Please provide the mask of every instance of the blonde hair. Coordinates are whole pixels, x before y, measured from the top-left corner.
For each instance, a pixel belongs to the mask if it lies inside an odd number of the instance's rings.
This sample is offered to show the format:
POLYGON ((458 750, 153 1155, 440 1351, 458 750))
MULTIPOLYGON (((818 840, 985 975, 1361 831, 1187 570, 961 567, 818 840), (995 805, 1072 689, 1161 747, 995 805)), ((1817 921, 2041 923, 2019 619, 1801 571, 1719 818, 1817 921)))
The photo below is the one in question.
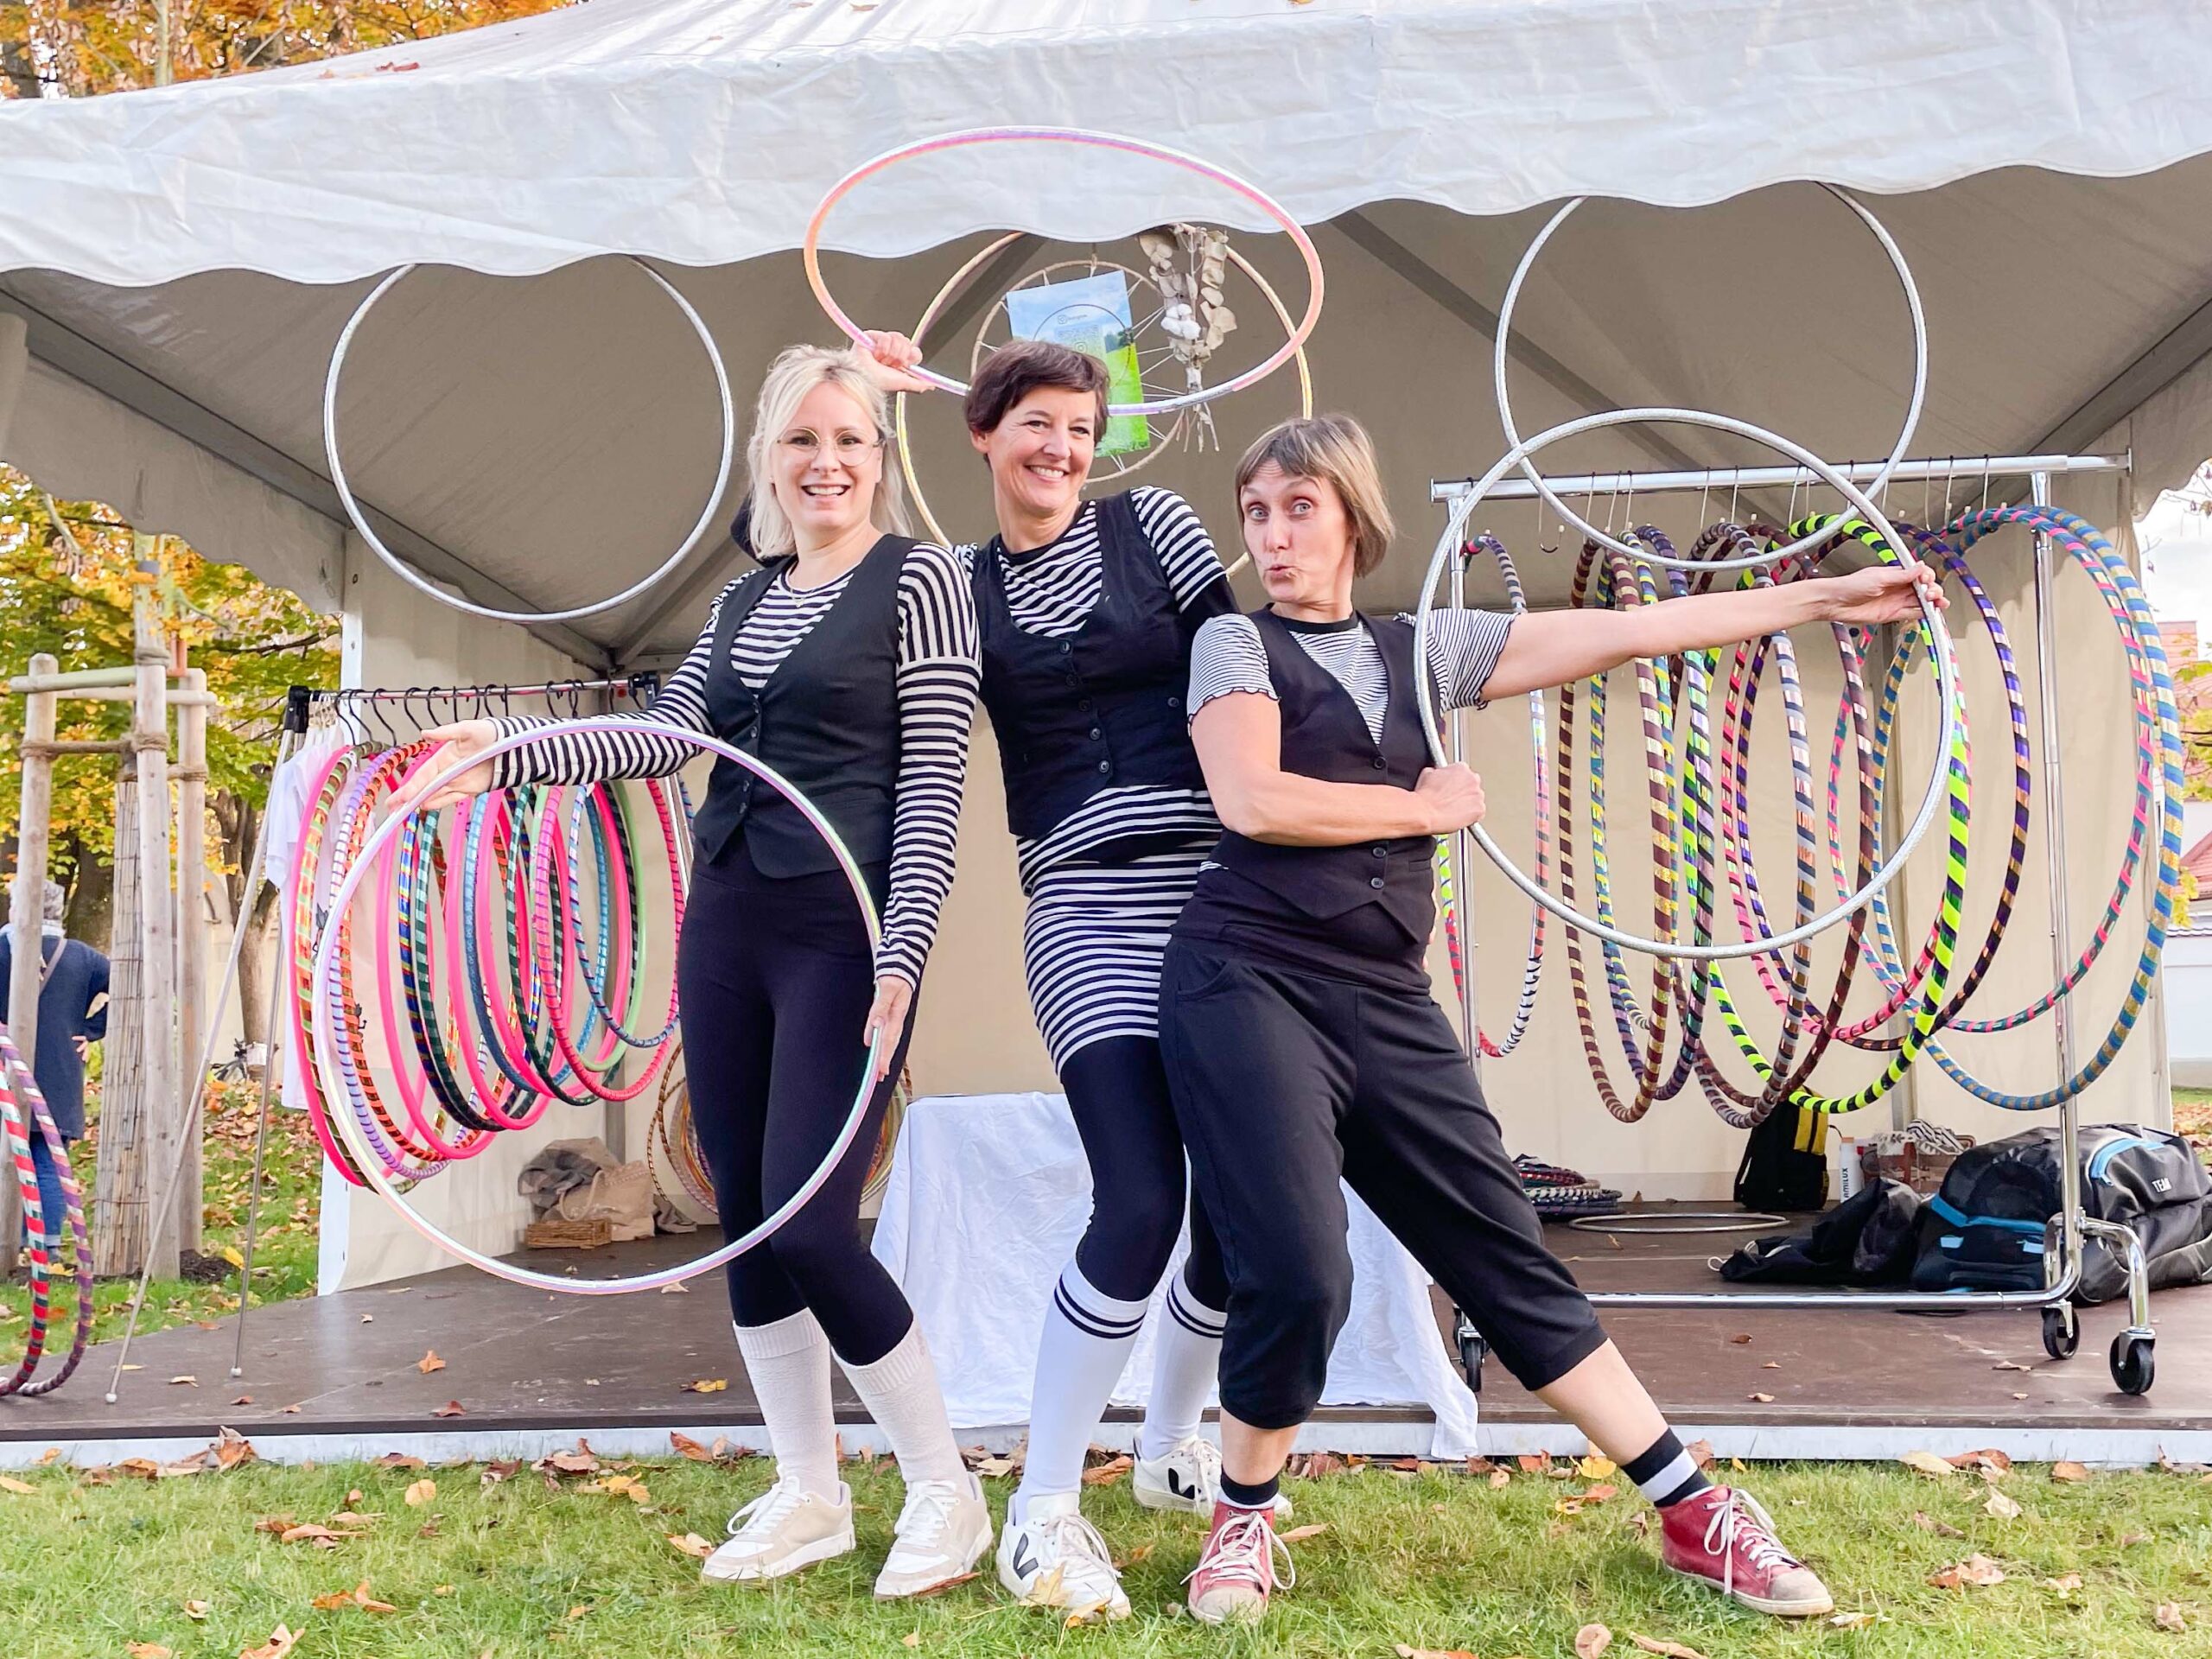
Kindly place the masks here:
POLYGON ((1267 431, 1249 448, 1237 465, 1234 485, 1238 496, 1258 472, 1272 463, 1288 477, 1313 479, 1328 484, 1341 502, 1352 529, 1355 576, 1365 576, 1382 563, 1395 531, 1382 482, 1374 444, 1363 427, 1349 415, 1331 414, 1287 420, 1267 431))
MULTIPOLYGON (((761 560, 792 554, 796 546, 793 529, 775 494, 770 462, 772 447, 808 395, 822 385, 834 385, 851 397, 874 423, 879 445, 887 450, 890 422, 887 395, 870 375, 856 351, 797 344, 785 349, 773 361, 761 384, 746 453, 753 551, 761 560)), ((873 521, 890 533, 908 535, 911 522, 904 499, 899 469, 886 452, 871 506, 873 521)))

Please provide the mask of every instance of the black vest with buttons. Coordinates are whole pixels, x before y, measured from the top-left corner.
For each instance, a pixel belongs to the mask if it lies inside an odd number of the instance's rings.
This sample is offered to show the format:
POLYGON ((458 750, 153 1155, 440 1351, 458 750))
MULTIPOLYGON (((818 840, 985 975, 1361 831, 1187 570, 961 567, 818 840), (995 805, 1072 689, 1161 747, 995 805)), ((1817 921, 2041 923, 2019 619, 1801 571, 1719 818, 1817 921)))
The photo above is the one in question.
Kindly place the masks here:
POLYGON ((1048 834, 1090 798, 1109 788, 1144 785, 1201 789, 1204 784, 1184 715, 1191 639, 1208 609, 1182 613, 1127 493, 1103 499, 1095 508, 1103 569, 1100 596, 1077 632, 1057 638, 1028 632, 1015 622, 1006 590, 1003 543, 996 537, 976 551, 972 573, 982 658, 981 694, 1000 743, 1009 826, 1018 836, 1033 839, 1048 834))
MULTIPOLYGON (((741 580, 723 600, 712 642, 704 695, 714 734, 766 761, 808 798, 831 823, 879 889, 891 855, 894 804, 901 750, 897 679, 899 582, 913 540, 886 535, 863 556, 827 610, 757 690, 746 685, 731 663, 732 645, 741 626, 791 561, 774 559, 741 580)), ((742 844, 762 874, 780 878, 823 873, 838 868, 828 842, 780 793, 733 761, 716 761, 693 826, 697 856, 711 864, 742 844)))
MULTIPOLYGON (((1328 847, 1289 846, 1258 842, 1229 831, 1220 841, 1175 929, 1177 935, 1251 950, 1295 966, 1412 988, 1427 988, 1425 954, 1434 919, 1433 837, 1424 835, 1328 847)), ((1414 690, 1414 629, 1398 619, 1357 615, 1380 649, 1389 690, 1380 743, 1374 740, 1351 694, 1298 643, 1294 632, 1269 610, 1251 613, 1266 652, 1281 718, 1280 764, 1284 771, 1327 781, 1413 788, 1433 760, 1422 735, 1414 690)))

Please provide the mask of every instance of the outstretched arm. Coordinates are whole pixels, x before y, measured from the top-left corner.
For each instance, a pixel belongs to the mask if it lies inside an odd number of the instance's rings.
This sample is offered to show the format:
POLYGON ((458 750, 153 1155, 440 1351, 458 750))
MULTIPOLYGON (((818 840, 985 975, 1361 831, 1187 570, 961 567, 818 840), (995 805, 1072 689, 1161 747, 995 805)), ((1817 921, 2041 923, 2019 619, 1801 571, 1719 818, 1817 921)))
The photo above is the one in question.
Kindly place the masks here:
POLYGON ((1938 609, 1948 607, 1936 572, 1924 565, 1878 565, 1837 577, 1808 579, 1774 586, 1675 598, 1625 611, 1580 609, 1533 613, 1519 617, 1483 691, 1490 698, 1554 687, 1605 671, 1625 662, 1734 644, 1817 622, 1874 626, 1917 616, 1923 591, 1938 609))

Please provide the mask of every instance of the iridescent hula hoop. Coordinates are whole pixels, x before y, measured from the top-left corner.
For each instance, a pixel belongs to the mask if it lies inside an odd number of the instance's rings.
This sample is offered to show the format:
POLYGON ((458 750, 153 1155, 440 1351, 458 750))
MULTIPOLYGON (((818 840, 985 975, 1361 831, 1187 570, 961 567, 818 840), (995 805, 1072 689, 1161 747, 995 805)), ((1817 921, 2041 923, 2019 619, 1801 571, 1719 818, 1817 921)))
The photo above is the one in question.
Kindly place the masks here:
POLYGON ((717 472, 700 517, 675 552, 646 576, 611 597, 581 607, 553 611, 511 611, 480 606, 449 592, 420 574, 390 550, 378 535, 349 487, 340 456, 337 428, 337 402, 341 374, 353 339, 374 306, 417 266, 404 264, 385 277, 359 303, 345 326, 334 349, 326 377, 322 410, 324 448, 331 482, 351 525, 385 565, 412 587, 446 605, 478 617, 525 625, 573 620, 614 609, 649 592, 671 575, 712 526, 732 470, 735 448, 735 416, 727 371, 708 326, 684 296, 650 265, 632 257, 632 263, 674 302, 705 349, 716 386, 722 435, 717 472))
MULTIPOLYGON (((1507 372, 1513 315, 1523 283, 1548 239, 1587 197, 1575 197, 1563 205, 1528 246, 1508 286, 1494 329, 1493 378, 1497 409, 1505 440, 1522 454, 1520 467, 1541 497, 1568 523, 1613 551, 1670 569, 1717 570, 1757 567, 1808 550, 1828 538, 1821 531, 1754 556, 1697 563, 1656 554, 1615 537, 1577 514, 1532 465, 1522 445, 1510 402, 1507 372)), ((1928 374, 1928 331, 1921 300, 1906 260, 1890 233, 1865 206, 1834 185, 1821 186, 1849 208, 1872 232, 1894 268, 1910 310, 1915 347, 1913 388, 1905 418, 1893 448, 1878 472, 1865 486, 1868 493, 1880 492, 1907 451, 1922 412, 1928 374)))
MULTIPOLYGON (((1007 126, 969 130, 910 143, 883 153, 857 167, 833 185, 817 207, 804 233, 801 251, 809 283, 829 318, 856 344, 866 344, 866 332, 836 303, 820 269, 819 245, 823 227, 836 204, 869 177, 900 162, 941 151, 998 143, 1054 142, 1116 150, 1161 161, 1221 185, 1264 213, 1287 234, 1305 261, 1309 283, 1308 308, 1283 345, 1260 364, 1218 385, 1158 400, 1108 406, 1109 416, 1153 416, 1199 405, 1256 384, 1297 355, 1317 323, 1323 301, 1323 273, 1317 252, 1304 230, 1286 209, 1261 190, 1230 174, 1175 149, 1128 137, 1079 129, 1036 126, 1007 126)), ((963 397, 968 385, 918 366, 909 372, 932 386, 963 397)))
MULTIPOLYGON (((690 1262, 628 1277, 589 1281, 524 1268, 461 1243, 414 1210, 401 1197, 367 1141, 365 1128, 350 1113, 328 1115, 364 1179, 417 1234, 447 1253, 509 1281, 558 1293, 604 1295, 659 1289, 722 1265, 767 1239, 814 1197, 839 1164, 858 1133, 876 1087, 874 1073, 887 1036, 880 1029, 870 1045, 858 1090, 842 1129, 816 1170, 784 1205, 747 1233, 690 1262)), ((472 757, 448 764, 427 787, 423 798, 429 799, 473 766, 518 748, 582 731, 621 734, 684 742, 739 766, 788 800, 829 845, 861 908, 872 952, 880 941, 880 926, 861 868, 835 828, 802 793, 765 761, 719 739, 642 717, 599 716, 588 721, 560 721, 513 734, 472 757)), ((336 981, 339 925, 367 875, 419 807, 390 817, 370 835, 335 891, 314 962, 312 982, 320 996, 336 981)), ((329 1020, 318 1020, 312 1035, 316 1065, 327 1077, 340 1072, 329 1020)))
MULTIPOLYGON (((1954 644, 1932 598, 1923 593, 1919 602, 1938 681, 1942 723, 1920 807, 1888 862, 1834 909, 1785 932, 1731 944, 1690 944, 1639 938, 1579 912, 1520 871, 1479 823, 1470 828, 1475 840, 1516 888, 1571 925, 1631 950, 1677 959, 1718 960, 1780 951, 1841 921, 1887 887, 1930 825, 1944 798, 1952 752, 1959 735, 1961 696, 1954 644)), ((1632 423, 1677 423, 1711 428, 1768 444, 1808 469, 1840 494, 1881 533, 1905 567, 1920 563, 1867 493, 1834 467, 1794 442, 1746 421, 1707 411, 1662 407, 1605 411, 1577 418, 1515 443, 1456 503, 1433 552, 1415 613, 1415 663, 1426 663, 1440 586, 1449 563, 1465 540, 1465 527, 1475 511, 1507 474, 1554 442, 1594 430, 1632 423)), ((1439 732, 1434 689, 1427 672, 1413 677, 1425 736, 1437 766, 1450 764, 1439 732)), ((1773 563, 1789 550, 1779 548, 1747 561, 1705 562, 1693 569, 1773 563)), ((1670 562, 1645 550, 1630 549, 1630 556, 1664 564, 1670 562)))

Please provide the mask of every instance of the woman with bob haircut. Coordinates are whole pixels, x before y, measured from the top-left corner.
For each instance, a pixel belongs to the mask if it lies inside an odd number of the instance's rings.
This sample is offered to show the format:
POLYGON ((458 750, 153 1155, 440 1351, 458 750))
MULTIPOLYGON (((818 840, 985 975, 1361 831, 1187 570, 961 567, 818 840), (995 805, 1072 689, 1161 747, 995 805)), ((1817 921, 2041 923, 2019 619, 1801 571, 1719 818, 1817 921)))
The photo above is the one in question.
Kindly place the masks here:
MULTIPOLYGON (((1235 610, 1225 573, 1200 519, 1173 491, 1142 487, 1086 501, 1082 493, 1108 422, 1108 372, 1097 359, 1055 342, 1018 340, 988 356, 965 396, 964 423, 989 472, 998 535, 958 551, 968 563, 980 631, 982 698, 997 738, 1027 908, 1023 951, 1032 1006, 1067 1100, 1093 1176, 1091 1214, 1048 1304, 1034 1376, 1027 1452, 996 1552, 1001 1583, 1020 1601, 1076 1616, 1120 1618, 1130 1611, 1109 1548, 1079 1510, 1084 1457, 1170 1260, 1185 1214, 1185 1157, 1160 1058, 1157 1016, 1160 963, 1170 930, 1220 831, 1183 714, 1192 640, 1204 621, 1235 610)), ((1220 1457, 1198 1425, 1215 1375, 1228 1291, 1211 1227, 1193 1200, 1188 1262, 1169 1287, 1130 1484, 1141 1505, 1212 1513, 1220 1457)), ((869 336, 876 359, 896 372, 919 360, 912 341, 887 332, 869 336)))
POLYGON ((1352 606, 1352 582, 1382 562, 1393 530, 1370 440, 1353 419, 1331 416, 1283 423, 1247 450, 1235 478, 1242 532, 1270 601, 1262 610, 1208 621, 1194 643, 1188 703, 1197 753, 1226 829, 1173 931, 1160 988, 1161 1050, 1198 1193, 1217 1231, 1231 1293, 1221 1365, 1223 1491, 1187 1599, 1202 1621, 1252 1620, 1264 1614, 1281 1552, 1286 1586, 1294 1580, 1270 1519, 1281 1467, 1318 1397, 1351 1289, 1341 1178, 1478 1323, 1515 1378, 1570 1420, 1660 1508, 1664 1564, 1770 1614, 1811 1617, 1834 1605, 1819 1577, 1781 1547, 1766 1512, 1745 1493, 1709 1483, 1611 1342, 1566 1268, 1548 1252, 1459 1040, 1431 994, 1424 958, 1433 920, 1434 838, 1476 823, 1484 811, 1481 779, 1465 766, 1431 766, 1412 677, 1432 675, 1440 707, 1459 708, 1594 676, 1627 661, 1713 647, 1818 621, 1872 625, 1905 619, 1941 593, 1925 567, 1879 566, 1831 579, 1674 600, 1630 612, 1443 613, 1433 617, 1427 661, 1416 664, 1413 619, 1366 615, 1352 606))
MULTIPOLYGON (((830 848, 791 804, 731 761, 718 760, 693 825, 696 865, 677 957, 683 1049, 693 1116, 728 1236, 753 1229, 801 1188, 834 1142, 864 1077, 868 1043, 883 1036, 874 1091, 860 1132, 824 1186, 767 1242, 729 1262, 727 1275, 735 1337, 777 1459, 774 1484, 739 1511, 702 1572, 711 1581, 769 1581, 855 1548, 852 1492, 839 1478, 830 1386, 833 1352, 894 1450, 907 1492, 876 1596, 921 1594, 966 1575, 991 1541, 989 1512, 950 1433, 931 1359, 906 1299, 861 1240, 857 1212, 868 1161, 906 1045, 912 1003, 950 883, 978 674, 976 614, 963 565, 948 550, 910 538, 896 471, 886 469, 887 404, 880 367, 855 353, 799 345, 779 355, 762 385, 748 447, 750 544, 760 564, 723 588, 691 651, 650 707, 652 719, 741 746, 785 776, 830 820, 863 870, 881 918, 881 942, 871 960, 865 925, 830 848)), ((575 733, 480 764, 431 802, 436 806, 494 786, 670 775, 696 752, 676 741, 613 730, 575 733)), ((536 721, 467 721, 429 733, 464 757, 536 721)))

